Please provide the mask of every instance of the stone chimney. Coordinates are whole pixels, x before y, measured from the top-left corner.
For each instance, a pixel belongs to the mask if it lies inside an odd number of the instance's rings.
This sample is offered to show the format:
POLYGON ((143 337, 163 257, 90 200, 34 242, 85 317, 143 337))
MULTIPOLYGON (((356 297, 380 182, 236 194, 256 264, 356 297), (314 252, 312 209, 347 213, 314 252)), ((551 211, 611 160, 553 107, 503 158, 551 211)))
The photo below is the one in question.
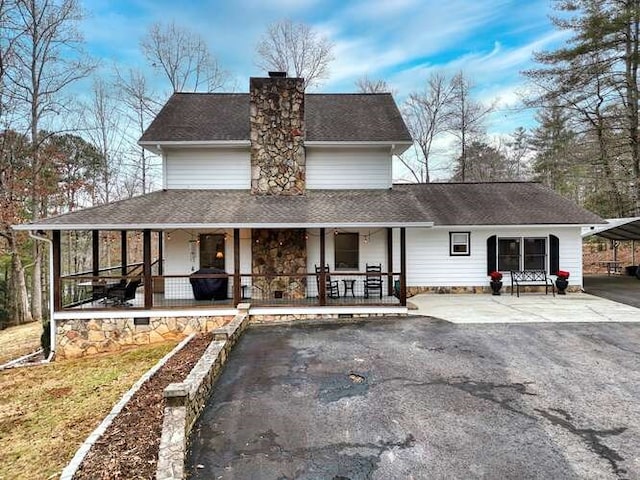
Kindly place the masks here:
POLYGON ((304 115, 304 82, 302 78, 287 78, 285 72, 269 72, 269 78, 250 78, 250 129, 251 151, 251 189, 253 194, 272 195, 302 195, 305 190, 304 115))

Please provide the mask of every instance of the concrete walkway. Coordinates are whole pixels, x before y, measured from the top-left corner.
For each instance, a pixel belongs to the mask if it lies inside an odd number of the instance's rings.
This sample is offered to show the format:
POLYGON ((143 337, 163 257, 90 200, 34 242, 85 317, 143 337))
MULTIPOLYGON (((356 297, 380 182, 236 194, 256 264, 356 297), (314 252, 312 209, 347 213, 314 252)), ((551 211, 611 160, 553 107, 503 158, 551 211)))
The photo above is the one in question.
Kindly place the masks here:
POLYGON ((424 294, 411 297, 408 301, 418 308, 409 313, 439 318, 454 323, 523 323, 544 322, 548 323, 569 322, 640 322, 640 309, 631 306, 583 293, 575 293, 559 296, 527 293, 519 297, 508 295, 494 296, 486 294, 462 294, 458 295, 424 294))

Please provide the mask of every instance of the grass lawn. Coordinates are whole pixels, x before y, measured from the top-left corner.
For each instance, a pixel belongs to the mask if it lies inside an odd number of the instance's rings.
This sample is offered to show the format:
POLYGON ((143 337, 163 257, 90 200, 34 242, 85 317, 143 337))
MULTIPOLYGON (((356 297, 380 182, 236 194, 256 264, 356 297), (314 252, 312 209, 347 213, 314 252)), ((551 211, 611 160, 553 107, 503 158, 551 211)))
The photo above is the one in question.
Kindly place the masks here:
POLYGON ((98 425, 119 399, 139 377, 175 346, 174 342, 141 347, 124 352, 76 360, 63 360, 47 365, 8 370, 0 373, 0 476, 0 480, 35 479, 57 478, 79 446, 93 429, 98 425))
POLYGON ((41 322, 33 322, 26 324, 9 328, 0 331, 0 365, 19 357, 34 352, 40 348, 40 337, 43 329, 41 322))

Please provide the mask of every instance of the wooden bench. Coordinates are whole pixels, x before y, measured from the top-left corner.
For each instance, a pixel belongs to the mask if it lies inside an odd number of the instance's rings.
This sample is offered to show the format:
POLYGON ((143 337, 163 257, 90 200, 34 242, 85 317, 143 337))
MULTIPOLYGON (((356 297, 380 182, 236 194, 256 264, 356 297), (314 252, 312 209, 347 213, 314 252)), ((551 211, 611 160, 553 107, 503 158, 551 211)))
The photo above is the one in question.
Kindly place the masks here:
POLYGON ((513 295, 515 285, 517 295, 519 298, 519 290, 520 286, 543 285, 545 286, 545 295, 548 294, 548 287, 551 287, 553 296, 555 296, 555 292, 553 280, 548 277, 546 271, 542 270, 527 270, 523 271, 511 271, 511 295, 513 295))

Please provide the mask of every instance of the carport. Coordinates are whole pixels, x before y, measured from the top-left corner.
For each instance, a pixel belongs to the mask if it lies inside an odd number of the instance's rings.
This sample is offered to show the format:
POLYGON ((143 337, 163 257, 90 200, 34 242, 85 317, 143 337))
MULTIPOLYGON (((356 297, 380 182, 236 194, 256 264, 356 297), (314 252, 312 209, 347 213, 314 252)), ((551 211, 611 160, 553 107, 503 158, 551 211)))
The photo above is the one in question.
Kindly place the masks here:
POLYGON ((636 268, 635 276, 610 276, 611 270, 621 268, 622 264, 618 261, 617 252, 618 242, 624 241, 632 243, 632 255, 631 262, 632 266, 637 266, 639 260, 635 254, 636 241, 640 240, 640 217, 606 219, 608 224, 583 229, 582 237, 586 238, 595 235, 610 240, 613 247, 613 259, 606 262, 609 274, 608 276, 585 276, 583 280, 585 292, 636 307, 640 307, 640 284, 638 280, 640 273, 636 268))
POLYGON ((617 250, 614 242, 627 241, 632 241, 632 264, 636 266, 635 249, 635 242, 640 239, 640 217, 628 217, 626 218, 615 218, 606 220, 607 224, 583 228, 582 238, 586 238, 595 235, 610 240, 614 246, 614 256, 612 263, 617 262, 617 250))

